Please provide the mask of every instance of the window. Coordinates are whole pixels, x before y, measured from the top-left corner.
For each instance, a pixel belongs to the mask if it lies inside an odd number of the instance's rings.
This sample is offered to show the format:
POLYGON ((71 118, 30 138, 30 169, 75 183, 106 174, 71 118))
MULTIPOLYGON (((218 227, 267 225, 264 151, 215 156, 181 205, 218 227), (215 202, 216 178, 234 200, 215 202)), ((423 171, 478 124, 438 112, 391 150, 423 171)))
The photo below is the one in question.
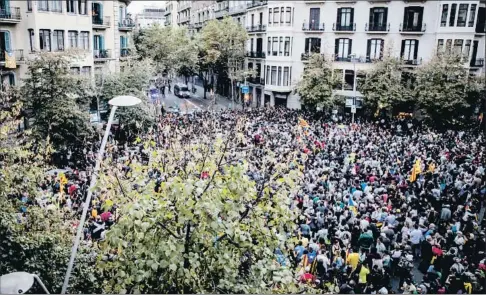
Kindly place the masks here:
POLYGON ((272 66, 271 69, 271 85, 276 85, 277 73, 277 68, 276 66, 272 66))
POLYGON ((268 37, 267 50, 267 54, 270 55, 271 53, 271 37, 268 37))
POLYGON ((68 31, 68 35, 69 45, 70 48, 77 48, 78 46, 78 32, 76 31, 68 31))
POLYGON ((38 0, 38 11, 49 11, 49 7, 48 2, 50 1, 46 0, 38 0))
POLYGON ((283 74, 283 86, 289 86, 289 67, 284 67, 283 74))
POLYGON ((285 37, 284 52, 284 56, 290 56, 290 37, 285 37))
POLYGON ((83 66, 81 70, 81 74, 85 76, 89 76, 91 72, 91 67, 89 66, 83 66))
POLYGON ((78 0, 78 13, 82 15, 87 15, 87 0, 78 0))
POLYGON ((52 51, 63 51, 64 49, 64 31, 62 30, 55 30, 54 29, 53 34, 52 51))
POLYGON ((471 40, 466 40, 464 48, 464 50, 463 54, 468 58, 469 58, 471 45, 471 40))
POLYGON ((250 50, 251 52, 255 50, 253 50, 254 48, 254 40, 252 37, 250 40, 250 50))
POLYGON ((452 4, 451 7, 451 11, 449 21, 449 26, 454 26, 455 22, 456 12, 457 4, 452 4))
POLYGON ((66 9, 68 13, 75 13, 75 0, 66 0, 66 9))
POLYGON ((401 54, 402 58, 406 61, 412 61, 417 59, 418 49, 418 45, 419 41, 417 40, 412 39, 408 39, 406 40, 402 40, 402 45, 401 54))
POLYGON ((268 22, 270 25, 272 22, 272 9, 269 9, 269 13, 268 22))
POLYGON ((437 53, 443 52, 444 40, 445 39, 439 39, 437 45, 437 53))
POLYGON ((319 29, 320 17, 320 8, 310 8, 309 15, 309 29, 313 30, 317 30, 319 29))
POLYGON ((284 23, 285 12, 284 11, 284 7, 281 8, 280 17, 280 24, 283 25, 284 23))
POLYGON ((292 8, 288 7, 286 9, 286 16, 285 21, 286 19, 286 24, 290 25, 291 23, 291 9, 292 8))
POLYGON ((280 37, 279 44, 279 56, 282 56, 283 54, 283 48, 284 46, 283 37, 280 37))
POLYGON ((71 67, 70 70, 71 70, 71 74, 75 75, 79 75, 80 73, 80 68, 78 67, 71 67))
POLYGON ((405 8, 404 12, 403 31, 421 31, 422 29, 423 13, 424 8, 419 6, 410 6, 405 8))
POLYGON ((282 71, 282 67, 280 65, 278 68, 278 76, 277 85, 280 86, 281 86, 282 71))
POLYGON ((336 39, 335 54, 335 59, 338 61, 344 61, 349 60, 349 56, 351 55, 352 45, 352 39, 342 38, 340 39, 336 39))
POLYGON ((305 41, 305 53, 320 53, 321 51, 321 39, 319 38, 306 38, 305 41))
POLYGON ((379 7, 375 7, 370 9, 369 26, 369 30, 371 31, 386 30, 387 20, 387 12, 388 8, 379 7))
POLYGON ((27 0, 27 11, 31 12, 32 10, 32 0, 27 0))
POLYGON ((447 39, 446 44, 445 52, 448 54, 450 54, 452 50, 452 39, 447 39))
POLYGON ((274 24, 277 24, 279 21, 279 8, 274 8, 273 21, 274 24))
POLYGON ((270 84, 271 80, 270 82, 270 66, 265 66, 267 67, 266 76, 266 84, 270 84))
POLYGON ((344 75, 344 80, 345 84, 344 85, 344 90, 353 90, 354 84, 354 80, 355 72, 352 70, 345 70, 344 75))
POLYGON ((443 27, 445 27, 447 23, 448 7, 450 6, 447 4, 443 4, 442 9, 441 22, 440 26, 443 27))
POLYGON ((35 50, 35 34, 33 29, 28 29, 29 38, 30 52, 34 52, 35 50))
POLYGON ((251 25, 253 28, 254 24, 254 14, 252 14, 251 17, 251 25))
POLYGON ((468 23, 468 27, 472 27, 474 26, 474 22, 476 13, 476 9, 477 5, 475 4, 471 4, 470 9, 469 19, 468 23))
POLYGON ((338 9, 337 18, 337 28, 339 31, 339 28, 348 29, 353 25, 354 13, 354 9, 352 8, 340 8, 338 9))
POLYGON ((62 12, 62 1, 60 0, 51 0, 51 4, 50 11, 57 12, 62 12))
POLYGON ((80 48, 85 50, 89 50, 89 32, 88 32, 85 31, 80 33, 80 48))
POLYGON ((464 27, 466 26, 466 22, 468 9, 468 4, 460 4, 459 7, 457 22, 457 26, 460 27, 464 27))
POLYGON ((273 56, 277 56, 278 52, 277 53, 278 47, 278 37, 273 37, 272 48, 272 54, 273 56))
POLYGON ((39 31, 40 49, 42 51, 51 51, 51 45, 50 34, 50 30, 42 29, 40 30, 39 31))
POLYGON ((463 40, 461 39, 457 39, 455 40, 454 41, 454 46, 453 53, 457 55, 460 55, 462 52, 463 40))
POLYGON ((382 39, 370 39, 371 40, 368 40, 367 57, 370 61, 371 60, 381 59, 383 56, 384 40, 382 39))

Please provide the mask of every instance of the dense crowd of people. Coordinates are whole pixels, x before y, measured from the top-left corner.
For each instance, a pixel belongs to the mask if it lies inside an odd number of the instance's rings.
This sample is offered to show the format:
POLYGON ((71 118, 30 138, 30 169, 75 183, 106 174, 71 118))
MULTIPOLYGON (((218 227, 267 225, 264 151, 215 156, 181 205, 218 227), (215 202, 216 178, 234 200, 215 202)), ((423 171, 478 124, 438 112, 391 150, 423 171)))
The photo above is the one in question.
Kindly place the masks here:
MULTIPOLYGON (((189 115, 169 114, 160 117, 152 131, 159 146, 163 148, 172 132, 180 132, 179 140, 197 140, 203 127, 210 121, 215 134, 229 132, 229 126, 237 119, 245 118, 245 142, 258 150, 248 158, 250 164, 249 177, 258 180, 261 176, 258 154, 270 150, 277 153, 277 160, 290 151, 300 150, 297 166, 303 166, 304 180, 298 193, 288 197, 293 199, 292 208, 300 212, 296 230, 293 234, 299 237, 299 242, 286 258, 281 251, 276 253, 276 262, 283 266, 295 268, 298 282, 311 285, 326 292, 346 294, 360 293, 377 294, 391 294, 484 293, 486 266, 486 236, 481 228, 486 184, 484 139, 481 134, 455 131, 437 133, 410 119, 349 123, 315 113, 277 108, 273 109, 240 111, 202 112, 189 115), (175 127, 168 131, 167 124, 175 127)), ((48 209, 63 208, 67 214, 80 214, 86 193, 91 168, 79 172, 74 166, 67 177, 57 174, 48 175, 40 187, 44 195, 37 202, 48 209)), ((90 208, 90 217, 85 230, 85 243, 91 243, 104 239, 106 231, 116 222, 116 205, 100 190, 95 193, 90 208)), ((144 161, 144 154, 141 147, 132 148, 112 144, 107 154, 117 159, 125 172, 130 169, 130 161, 135 156, 144 161)), ((94 151, 85 151, 86 161, 92 165, 94 161, 94 151)))

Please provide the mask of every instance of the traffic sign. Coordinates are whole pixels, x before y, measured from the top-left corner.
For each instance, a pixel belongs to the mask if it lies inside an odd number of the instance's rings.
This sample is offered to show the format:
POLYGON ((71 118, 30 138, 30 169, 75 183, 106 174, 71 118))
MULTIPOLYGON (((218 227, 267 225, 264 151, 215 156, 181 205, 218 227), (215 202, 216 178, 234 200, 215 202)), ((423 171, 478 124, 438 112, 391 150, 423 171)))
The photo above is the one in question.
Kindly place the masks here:
POLYGON ((351 109, 351 113, 354 113, 352 114, 356 113, 356 106, 352 106, 351 109))
POLYGON ((241 88, 243 94, 245 94, 249 93, 249 86, 245 85, 242 85, 241 88))

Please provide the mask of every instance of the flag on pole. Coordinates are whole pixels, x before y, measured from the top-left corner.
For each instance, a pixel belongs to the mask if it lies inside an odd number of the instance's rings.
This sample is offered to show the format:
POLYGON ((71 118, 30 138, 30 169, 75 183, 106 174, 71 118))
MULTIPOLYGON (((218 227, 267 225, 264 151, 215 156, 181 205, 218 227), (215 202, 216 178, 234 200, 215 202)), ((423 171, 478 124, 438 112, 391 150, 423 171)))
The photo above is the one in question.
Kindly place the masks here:
POLYGON ((421 172, 421 163, 420 159, 417 159, 412 169, 411 175, 410 176, 409 181, 412 182, 416 181, 417 177, 421 172))
POLYGON ((354 202, 352 198, 352 195, 350 195, 348 202, 348 206, 351 211, 354 215, 355 217, 357 214, 357 209, 354 202))

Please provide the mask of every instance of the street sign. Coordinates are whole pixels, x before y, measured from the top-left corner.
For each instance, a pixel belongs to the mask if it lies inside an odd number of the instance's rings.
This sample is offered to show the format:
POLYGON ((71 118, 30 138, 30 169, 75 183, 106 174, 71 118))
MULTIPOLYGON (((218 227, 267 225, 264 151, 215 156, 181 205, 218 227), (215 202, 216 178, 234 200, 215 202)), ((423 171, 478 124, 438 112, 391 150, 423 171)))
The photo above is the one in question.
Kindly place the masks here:
POLYGON ((351 109, 351 113, 354 113, 352 114, 356 113, 356 106, 352 106, 351 109))
POLYGON ((245 85, 242 85, 241 88, 243 94, 245 94, 249 93, 249 86, 245 85))
POLYGON ((346 98, 345 105, 347 107, 352 107, 354 104, 354 99, 352 98, 346 98))

